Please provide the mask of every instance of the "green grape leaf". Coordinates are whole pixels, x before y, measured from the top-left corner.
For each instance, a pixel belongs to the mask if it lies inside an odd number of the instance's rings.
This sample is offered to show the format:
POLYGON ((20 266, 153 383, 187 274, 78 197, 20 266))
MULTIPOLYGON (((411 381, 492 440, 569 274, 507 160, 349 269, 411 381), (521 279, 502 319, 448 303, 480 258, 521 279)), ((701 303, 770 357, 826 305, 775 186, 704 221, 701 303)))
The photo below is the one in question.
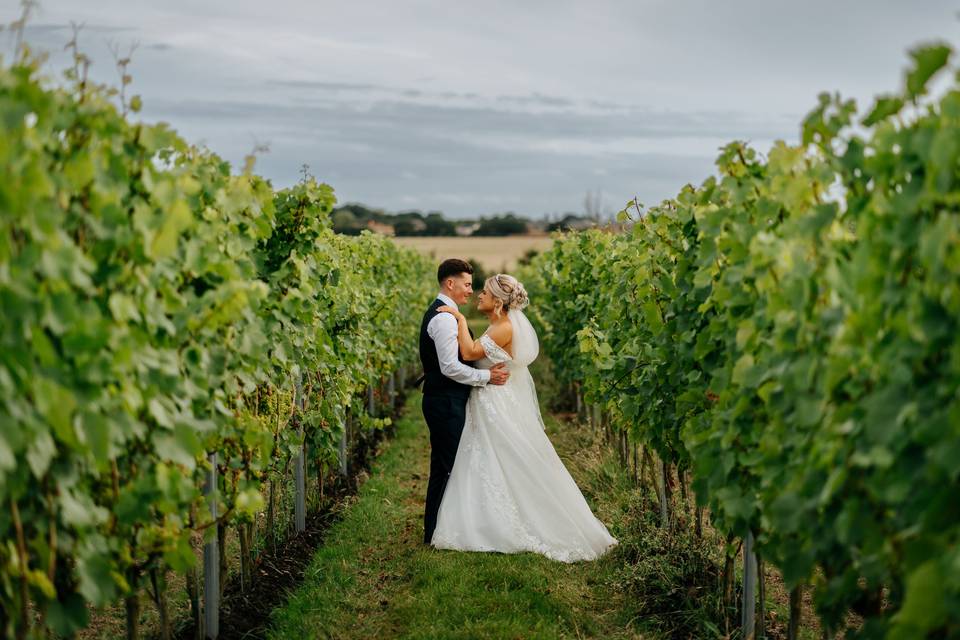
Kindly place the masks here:
POLYGON ((926 562, 915 569, 907 578, 903 605, 893 618, 895 632, 893 637, 925 637, 928 631, 935 629, 944 623, 947 614, 945 601, 942 596, 945 582, 945 578, 938 560, 934 559, 926 562))
POLYGON ((939 45, 930 45, 917 48, 910 51, 910 55, 914 62, 914 66, 906 75, 906 91, 908 99, 914 99, 925 94, 928 80, 947 64, 952 53, 952 49, 948 45, 941 44, 939 45))
POLYGON ((877 98, 875 104, 867 116, 860 121, 864 126, 871 127, 887 119, 891 116, 898 114, 904 106, 905 102, 903 98, 895 96, 882 96, 877 98))
POLYGON ((50 625, 56 634, 62 637, 69 637, 89 624, 89 613, 82 597, 76 593, 68 593, 48 603, 47 618, 50 625))

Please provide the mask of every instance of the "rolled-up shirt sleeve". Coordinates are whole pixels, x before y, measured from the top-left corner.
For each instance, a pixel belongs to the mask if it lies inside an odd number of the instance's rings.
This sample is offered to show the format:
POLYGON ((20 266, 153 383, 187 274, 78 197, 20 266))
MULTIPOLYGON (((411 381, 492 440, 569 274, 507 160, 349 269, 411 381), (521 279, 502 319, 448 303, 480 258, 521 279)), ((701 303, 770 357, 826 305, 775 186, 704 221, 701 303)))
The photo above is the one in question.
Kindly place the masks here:
POLYGON ((489 382, 490 376, 489 370, 477 369, 462 363, 458 358, 459 349, 457 321, 451 313, 439 313, 428 323, 427 330, 429 337, 435 342, 441 373, 456 382, 473 386, 484 386, 489 382))

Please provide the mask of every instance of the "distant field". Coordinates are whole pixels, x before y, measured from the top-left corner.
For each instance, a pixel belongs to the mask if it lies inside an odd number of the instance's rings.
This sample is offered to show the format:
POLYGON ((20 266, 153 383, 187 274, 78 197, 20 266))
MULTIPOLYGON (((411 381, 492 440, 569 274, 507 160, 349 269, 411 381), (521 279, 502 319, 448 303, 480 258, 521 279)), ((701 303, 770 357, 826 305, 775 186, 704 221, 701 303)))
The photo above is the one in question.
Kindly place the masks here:
POLYGON ((474 259, 480 263, 485 270, 490 271, 510 272, 515 269, 518 260, 531 248, 541 252, 552 246, 552 238, 544 236, 508 236, 506 237, 401 237, 392 239, 398 244, 416 249, 439 262, 448 258, 474 259))

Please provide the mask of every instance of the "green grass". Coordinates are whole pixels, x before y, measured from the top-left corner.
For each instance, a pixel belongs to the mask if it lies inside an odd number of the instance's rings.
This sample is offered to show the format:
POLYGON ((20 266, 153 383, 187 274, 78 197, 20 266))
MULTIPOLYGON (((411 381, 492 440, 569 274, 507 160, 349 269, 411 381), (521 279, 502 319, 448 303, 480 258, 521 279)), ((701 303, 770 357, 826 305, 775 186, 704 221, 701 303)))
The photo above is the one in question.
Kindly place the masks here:
MULTIPOLYGON (((419 395, 414 395, 398 425, 397 436, 386 448, 341 521, 332 528, 327 541, 306 572, 303 585, 273 614, 271 639, 352 638, 644 638, 623 619, 623 607, 612 580, 618 562, 614 553, 594 562, 566 565, 532 554, 511 555, 441 551, 422 546, 422 513, 429 459, 428 432, 420 414, 419 395)), ((615 524, 621 507, 615 500, 597 504, 594 496, 618 495, 608 483, 618 482, 614 471, 597 461, 597 450, 585 445, 578 429, 549 420, 551 438, 598 515, 617 536, 615 524)))

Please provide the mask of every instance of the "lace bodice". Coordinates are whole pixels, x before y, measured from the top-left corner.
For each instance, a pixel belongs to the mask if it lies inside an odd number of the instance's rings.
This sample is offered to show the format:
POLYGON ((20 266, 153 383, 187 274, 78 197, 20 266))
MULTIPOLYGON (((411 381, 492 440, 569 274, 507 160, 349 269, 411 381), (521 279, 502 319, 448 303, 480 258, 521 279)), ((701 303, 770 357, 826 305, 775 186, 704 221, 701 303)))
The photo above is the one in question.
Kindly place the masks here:
POLYGON ((480 337, 479 341, 487 356, 478 359, 475 364, 478 369, 488 369, 499 363, 512 361, 512 357, 492 339, 489 335, 485 333, 480 337))

